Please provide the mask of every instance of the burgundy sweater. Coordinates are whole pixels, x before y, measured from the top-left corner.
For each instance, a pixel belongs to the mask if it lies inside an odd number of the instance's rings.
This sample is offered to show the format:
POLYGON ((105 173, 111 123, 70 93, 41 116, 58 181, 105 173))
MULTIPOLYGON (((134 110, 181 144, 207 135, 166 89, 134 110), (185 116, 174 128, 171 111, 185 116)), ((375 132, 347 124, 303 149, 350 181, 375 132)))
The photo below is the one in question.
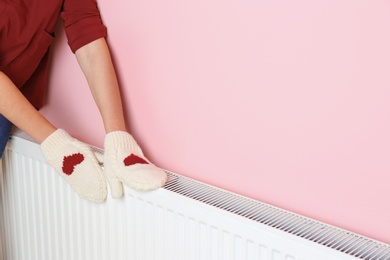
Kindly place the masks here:
POLYGON ((40 108, 43 104, 47 78, 47 69, 49 48, 54 38, 54 29, 59 16, 61 16, 70 47, 73 52, 86 44, 102 37, 106 37, 106 28, 102 23, 99 12, 95 0, 2 0, 0 2, 0 71, 6 74, 36 108, 40 108))

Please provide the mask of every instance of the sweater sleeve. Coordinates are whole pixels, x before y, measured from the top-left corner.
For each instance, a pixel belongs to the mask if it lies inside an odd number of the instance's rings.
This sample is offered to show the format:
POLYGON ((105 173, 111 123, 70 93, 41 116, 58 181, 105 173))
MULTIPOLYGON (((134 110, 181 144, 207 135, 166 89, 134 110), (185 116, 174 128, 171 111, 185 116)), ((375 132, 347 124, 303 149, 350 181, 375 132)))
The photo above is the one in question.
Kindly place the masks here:
POLYGON ((97 5, 96 0, 64 0, 61 16, 67 37, 68 39, 68 43, 73 53, 77 51, 81 47, 97 39, 107 36, 107 28, 103 25, 97 5))

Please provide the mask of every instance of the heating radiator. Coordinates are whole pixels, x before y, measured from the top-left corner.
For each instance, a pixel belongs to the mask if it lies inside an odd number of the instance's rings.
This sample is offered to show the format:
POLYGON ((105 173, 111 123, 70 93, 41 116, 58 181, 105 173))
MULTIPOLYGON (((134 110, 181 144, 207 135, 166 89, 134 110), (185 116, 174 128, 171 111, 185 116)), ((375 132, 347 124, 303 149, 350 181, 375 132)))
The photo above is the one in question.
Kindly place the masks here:
POLYGON ((22 132, 17 131, 11 138, 0 166, 0 260, 120 260, 124 259, 139 260, 215 260, 321 260, 344 259, 390 259, 390 245, 379 242, 254 200, 231 193, 173 173, 168 172, 168 181, 164 188, 150 192, 138 192, 126 188, 126 196, 120 200, 113 199, 109 196, 106 202, 101 204, 91 203, 81 199, 73 192, 67 183, 54 172, 44 161, 38 145, 22 132))

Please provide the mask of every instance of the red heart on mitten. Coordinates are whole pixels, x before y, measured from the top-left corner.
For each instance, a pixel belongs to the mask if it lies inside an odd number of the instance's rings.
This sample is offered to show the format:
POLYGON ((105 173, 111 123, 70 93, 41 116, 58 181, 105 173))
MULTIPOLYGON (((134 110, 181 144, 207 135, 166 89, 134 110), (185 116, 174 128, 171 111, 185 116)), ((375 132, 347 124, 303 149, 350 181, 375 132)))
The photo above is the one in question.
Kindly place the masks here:
POLYGON ((68 156, 64 156, 62 169, 65 174, 70 175, 72 174, 76 165, 80 164, 84 160, 84 156, 81 154, 79 153, 68 156))
POLYGON ((125 158, 124 161, 125 166, 128 166, 136 164, 148 164, 148 162, 141 158, 133 154, 131 154, 131 155, 125 158))

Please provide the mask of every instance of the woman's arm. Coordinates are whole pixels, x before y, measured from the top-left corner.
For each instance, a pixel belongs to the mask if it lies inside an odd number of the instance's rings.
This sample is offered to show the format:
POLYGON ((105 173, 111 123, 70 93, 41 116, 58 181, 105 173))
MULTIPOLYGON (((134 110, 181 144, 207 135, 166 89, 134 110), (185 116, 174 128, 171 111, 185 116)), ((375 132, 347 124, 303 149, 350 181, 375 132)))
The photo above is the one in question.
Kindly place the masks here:
POLYGON ((157 189, 165 184, 167 176, 165 172, 149 162, 143 154, 141 149, 131 135, 126 132, 120 93, 116 76, 111 59, 108 47, 104 38, 100 38, 82 47, 75 52, 80 65, 86 77, 95 100, 102 116, 105 128, 107 133, 104 144, 104 171, 106 179, 110 186, 113 198, 120 198, 123 194, 123 190, 122 183, 131 188, 143 191, 157 189))
POLYGON ((82 47, 75 52, 78 61, 87 80, 93 96, 101 114, 106 132, 110 132, 119 130, 126 131, 120 92, 116 75, 112 62, 110 53, 105 38, 100 38, 82 47))
POLYGON ((4 73, 0 71, 0 113, 4 116, 16 126, 21 129, 29 135, 35 140, 39 143, 43 142, 48 136, 57 129, 34 108, 31 104, 14 84, 4 73))

